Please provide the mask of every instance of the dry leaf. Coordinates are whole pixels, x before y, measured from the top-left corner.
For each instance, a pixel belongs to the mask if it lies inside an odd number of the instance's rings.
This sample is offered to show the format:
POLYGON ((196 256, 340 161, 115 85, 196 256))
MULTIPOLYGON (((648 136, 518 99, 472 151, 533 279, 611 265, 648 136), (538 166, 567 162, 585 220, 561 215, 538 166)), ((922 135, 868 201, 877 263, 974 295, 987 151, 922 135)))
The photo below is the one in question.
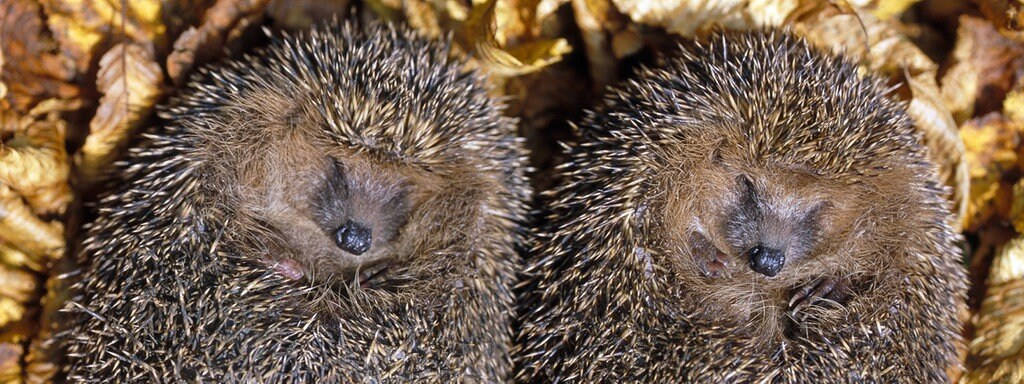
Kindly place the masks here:
POLYGON ((49 35, 42 20, 42 10, 37 2, 25 0, 6 0, 0 6, 0 67, 0 111, 27 112, 42 100, 54 97, 72 98, 78 95, 78 88, 70 83, 76 75, 73 61, 59 54, 56 43, 49 35))
POLYGON ((18 383, 22 382, 21 373, 21 366, 20 362, 24 349, 20 344, 11 342, 0 342, 0 382, 9 383, 18 383))
MULTIPOLYGON (((1014 383, 1024 381, 1024 238, 1016 238, 1003 246, 994 257, 987 283, 988 287, 982 306, 975 320, 975 338, 969 342, 970 352, 967 363, 968 369, 960 383, 990 383, 997 382, 1014 383)), ((1018 199, 1024 198, 1018 195, 1018 199)))
POLYGON ((1020 133, 1016 126, 996 112, 981 118, 969 120, 961 128, 961 135, 965 144, 971 184, 967 215, 965 217, 964 228, 969 231, 974 231, 995 215, 1009 212, 1012 192, 1003 179, 1004 175, 1017 168, 1018 158, 1017 149, 1020 144, 1020 133))
POLYGON ((248 27, 262 18, 269 0, 218 0, 215 5, 208 10, 203 18, 203 22, 199 28, 190 28, 180 35, 176 40, 173 47, 173 52, 168 56, 166 67, 171 80, 177 85, 182 85, 187 79, 193 68, 207 63, 219 57, 229 42, 241 36, 248 27))
POLYGON ((60 257, 63 253, 64 248, 63 227, 60 222, 45 222, 35 216, 17 194, 7 186, 0 184, 0 233, 3 233, 3 241, 37 260, 42 257, 54 259, 60 257))
POLYGON ((501 48, 501 40, 508 41, 517 36, 523 36, 530 32, 528 25, 533 20, 521 20, 508 15, 522 15, 516 9, 496 0, 488 0, 481 4, 476 4, 463 24, 464 36, 475 36, 478 40, 466 43, 472 45, 480 59, 482 66, 494 75, 507 77, 518 76, 534 72, 561 60, 562 56, 568 53, 572 50, 565 39, 539 39, 526 42, 507 50, 501 48), (499 3, 508 7, 501 13, 497 12, 499 3), (496 15, 506 15, 500 18, 496 15), (499 26, 505 27, 499 30, 499 26))
POLYGON ((160 89, 163 79, 162 72, 159 66, 154 60, 152 50, 139 44, 118 44, 102 56, 99 63, 100 68, 97 77, 97 88, 104 95, 90 124, 90 133, 80 151, 77 160, 78 170, 84 183, 94 183, 100 180, 103 173, 118 155, 134 130, 151 112, 160 94, 160 89))
POLYGON ((44 215, 63 214, 72 197, 68 180, 70 170, 64 143, 66 123, 57 116, 62 110, 77 109, 78 104, 56 99, 50 99, 40 104, 26 116, 16 120, 14 129, 0 144, 0 184, 7 185, 17 192, 31 207, 36 214, 44 215), (36 119, 44 115, 45 119, 36 119))
POLYGON ((36 215, 60 215, 64 213, 72 197, 68 181, 70 170, 65 151, 64 135, 65 123, 56 116, 61 109, 76 109, 77 105, 51 99, 38 105, 28 116, 18 118, 9 116, 13 126, 0 144, 0 233, 4 234, 1 240, 29 256, 32 260, 29 264, 48 264, 43 260, 59 258, 64 252, 64 237, 62 224, 57 221, 45 221, 36 215), (37 120, 37 115, 46 115, 45 119, 37 120))
POLYGON ((24 252, 15 248, 11 245, 5 244, 4 240, 0 236, 0 263, 14 267, 25 268, 37 272, 42 272, 46 270, 46 265, 39 260, 30 256, 24 252))
POLYGON ((78 73, 87 73, 92 62, 92 54, 103 44, 128 40, 141 43, 151 43, 162 38, 166 29, 162 21, 162 6, 159 0, 42 0, 47 16, 47 21, 54 37, 59 43, 64 54, 74 60, 78 73))
POLYGON ((1021 34, 1024 29, 1024 4, 1017 0, 974 0, 980 7, 985 16, 1005 34, 1010 35, 1020 41, 1024 41, 1021 34))
POLYGON ((1010 90, 1020 88, 1024 83, 1024 44, 1001 36, 989 21, 965 16, 960 18, 960 27, 957 33, 957 44, 953 54, 953 64, 942 78, 943 87, 942 92, 945 101, 959 121, 963 121, 972 116, 981 115, 1000 110, 1005 96, 1010 90))
POLYGON ((366 3, 371 11, 381 18, 393 20, 400 19, 424 35, 438 37, 448 31, 452 32, 457 52, 474 52, 473 62, 493 75, 492 82, 501 84, 503 78, 533 73, 560 60, 571 48, 565 39, 544 37, 540 27, 558 5, 557 1, 545 3, 535 0, 475 0, 465 3, 454 1, 406 1, 398 2, 379 0, 371 0, 366 3))

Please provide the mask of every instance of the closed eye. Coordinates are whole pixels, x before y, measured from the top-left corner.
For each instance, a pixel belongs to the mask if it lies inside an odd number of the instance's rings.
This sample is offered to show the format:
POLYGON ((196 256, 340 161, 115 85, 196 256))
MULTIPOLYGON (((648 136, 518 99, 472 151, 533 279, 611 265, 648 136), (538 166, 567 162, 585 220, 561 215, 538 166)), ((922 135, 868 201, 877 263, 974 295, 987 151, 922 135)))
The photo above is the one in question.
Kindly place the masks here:
POLYGON ((349 192, 344 164, 336 160, 332 160, 324 173, 322 184, 320 187, 315 189, 314 196, 311 197, 311 207, 314 220, 323 228, 332 227, 341 219, 347 217, 347 203, 349 192))

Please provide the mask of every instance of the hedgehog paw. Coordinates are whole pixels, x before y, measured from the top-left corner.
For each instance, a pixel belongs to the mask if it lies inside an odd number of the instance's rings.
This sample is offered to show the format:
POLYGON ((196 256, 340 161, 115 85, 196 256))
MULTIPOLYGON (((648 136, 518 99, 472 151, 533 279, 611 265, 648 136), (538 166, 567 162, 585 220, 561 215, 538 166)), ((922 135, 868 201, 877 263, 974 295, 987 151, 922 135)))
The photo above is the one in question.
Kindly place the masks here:
POLYGON ((849 296, 849 283, 844 279, 825 277, 817 280, 799 289, 793 296, 789 302, 790 313, 794 315, 811 306, 823 301, 841 305, 849 296))
POLYGON ((717 248, 704 236, 698 232, 691 234, 690 241, 692 257, 701 274, 708 278, 728 277, 729 273, 728 270, 731 264, 731 262, 727 256, 717 248))
POLYGON ((292 280, 300 280, 305 274, 301 266, 295 260, 289 259, 285 259, 272 264, 272 268, 280 275, 292 280))

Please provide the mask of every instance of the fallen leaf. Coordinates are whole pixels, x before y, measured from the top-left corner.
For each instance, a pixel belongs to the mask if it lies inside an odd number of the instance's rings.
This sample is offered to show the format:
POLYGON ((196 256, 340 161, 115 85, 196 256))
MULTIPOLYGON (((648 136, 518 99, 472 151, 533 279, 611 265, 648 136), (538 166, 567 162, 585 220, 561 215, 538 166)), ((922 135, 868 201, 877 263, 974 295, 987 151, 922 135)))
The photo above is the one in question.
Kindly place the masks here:
POLYGON ((218 0, 215 5, 207 11, 199 28, 190 28, 183 33, 175 40, 172 53, 168 56, 166 66, 170 78, 176 85, 181 86, 188 78, 194 68, 220 57, 224 49, 232 39, 241 35, 246 28, 263 17, 264 12, 269 0, 218 0))
POLYGON ((90 123, 90 132, 76 157, 80 179, 86 184, 92 184, 100 181, 108 167, 120 154, 127 141, 138 126, 148 117, 161 93, 160 89, 163 79, 161 68, 154 60, 152 49, 139 44, 129 43, 116 45, 101 57, 97 77, 97 88, 103 95, 95 114, 90 123))
POLYGON ((142 43, 151 43, 162 38, 166 29, 162 21, 162 2, 158 0, 43 0, 41 2, 46 12, 48 25, 64 54, 74 61, 78 73, 87 73, 93 59, 92 55, 103 44, 127 40, 142 43))
POLYGON ((972 116, 981 115, 1000 110, 1007 93, 1024 85, 1024 44, 1002 36, 989 21, 973 17, 965 16, 960 18, 960 26, 957 32, 957 42, 952 57, 953 63, 942 79, 942 96, 958 121, 963 121, 972 116))
POLYGON ((990 273, 987 282, 987 291, 979 313, 974 320, 975 336, 969 343, 969 356, 967 362, 967 371, 960 382, 965 384, 1002 382, 1011 383, 1024 381, 1024 238, 1017 237, 1001 247, 993 259, 990 273))
POLYGON ((983 14, 995 25, 1000 28, 1001 32, 1011 36, 1020 41, 1024 41, 1021 34, 1024 29, 1024 4, 1017 0, 974 0, 979 6, 983 14))
POLYGON ((69 99, 78 95, 80 89, 71 83, 76 75, 74 61, 60 54, 56 43, 49 34, 43 23, 41 6, 36 2, 25 0, 6 0, 0 6, 0 100, 0 111, 8 111, 22 114, 26 113, 41 101, 55 97, 69 99))
POLYGON ((36 215, 62 215, 73 197, 68 182, 70 169, 65 148, 65 139, 66 124, 57 114, 63 110, 78 109, 77 104, 55 99, 50 99, 40 104, 26 116, 16 119, 12 132, 0 144, 0 185, 6 185, 18 193, 28 204, 36 215))
POLYGON ((968 207, 964 222, 965 231, 974 231, 991 218, 1001 212, 1009 213, 1012 193, 1009 187, 1003 179, 1004 175, 1016 169, 1018 161, 1017 149, 1020 144, 1020 133, 1013 124, 1000 114, 993 113, 984 117, 970 120, 961 127, 960 133, 964 141, 971 182, 968 207))

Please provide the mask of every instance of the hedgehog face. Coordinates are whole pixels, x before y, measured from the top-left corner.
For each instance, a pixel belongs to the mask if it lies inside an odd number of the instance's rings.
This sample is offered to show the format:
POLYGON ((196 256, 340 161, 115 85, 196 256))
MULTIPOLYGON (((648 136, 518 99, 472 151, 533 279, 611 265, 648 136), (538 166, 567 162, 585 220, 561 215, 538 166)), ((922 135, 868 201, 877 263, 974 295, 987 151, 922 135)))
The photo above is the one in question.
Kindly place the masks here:
POLYGON ((800 274, 801 265, 810 262, 819 262, 830 257, 831 248, 821 246, 831 234, 826 226, 836 212, 831 196, 813 176, 785 170, 764 173, 757 176, 718 168, 718 175, 706 179, 718 181, 697 190, 705 192, 691 199, 686 209, 694 216, 679 223, 685 228, 682 237, 685 241, 684 252, 690 254, 696 271, 704 277, 717 279, 731 277, 749 280, 753 275, 772 280, 790 280, 800 274))
POLYGON ((768 194, 745 175, 737 177, 736 193, 738 197, 722 218, 721 231, 731 253, 738 256, 753 271, 769 277, 775 277, 784 267, 787 260, 798 261, 805 258, 817 241, 820 217, 827 203, 823 202, 816 203, 799 201, 784 192, 773 195, 768 194))
POLYGON ((356 166, 347 166, 338 160, 331 160, 320 186, 313 189, 309 209, 314 222, 320 229, 323 235, 332 240, 337 249, 324 250, 329 264, 335 264, 341 267, 363 267, 384 261, 393 256, 393 243, 407 221, 410 208, 408 184, 404 178, 383 172, 361 169, 356 166))
POLYGON ((269 232, 270 251, 267 258, 285 276, 297 279, 305 276, 311 279, 349 281, 358 273, 361 284, 373 278, 392 261, 405 256, 403 230, 415 208, 413 183, 400 166, 373 160, 364 155, 342 153, 327 143, 316 144, 311 140, 293 137, 281 137, 268 146, 266 156, 243 168, 247 194, 243 193, 244 206, 252 216, 263 222, 269 232))

